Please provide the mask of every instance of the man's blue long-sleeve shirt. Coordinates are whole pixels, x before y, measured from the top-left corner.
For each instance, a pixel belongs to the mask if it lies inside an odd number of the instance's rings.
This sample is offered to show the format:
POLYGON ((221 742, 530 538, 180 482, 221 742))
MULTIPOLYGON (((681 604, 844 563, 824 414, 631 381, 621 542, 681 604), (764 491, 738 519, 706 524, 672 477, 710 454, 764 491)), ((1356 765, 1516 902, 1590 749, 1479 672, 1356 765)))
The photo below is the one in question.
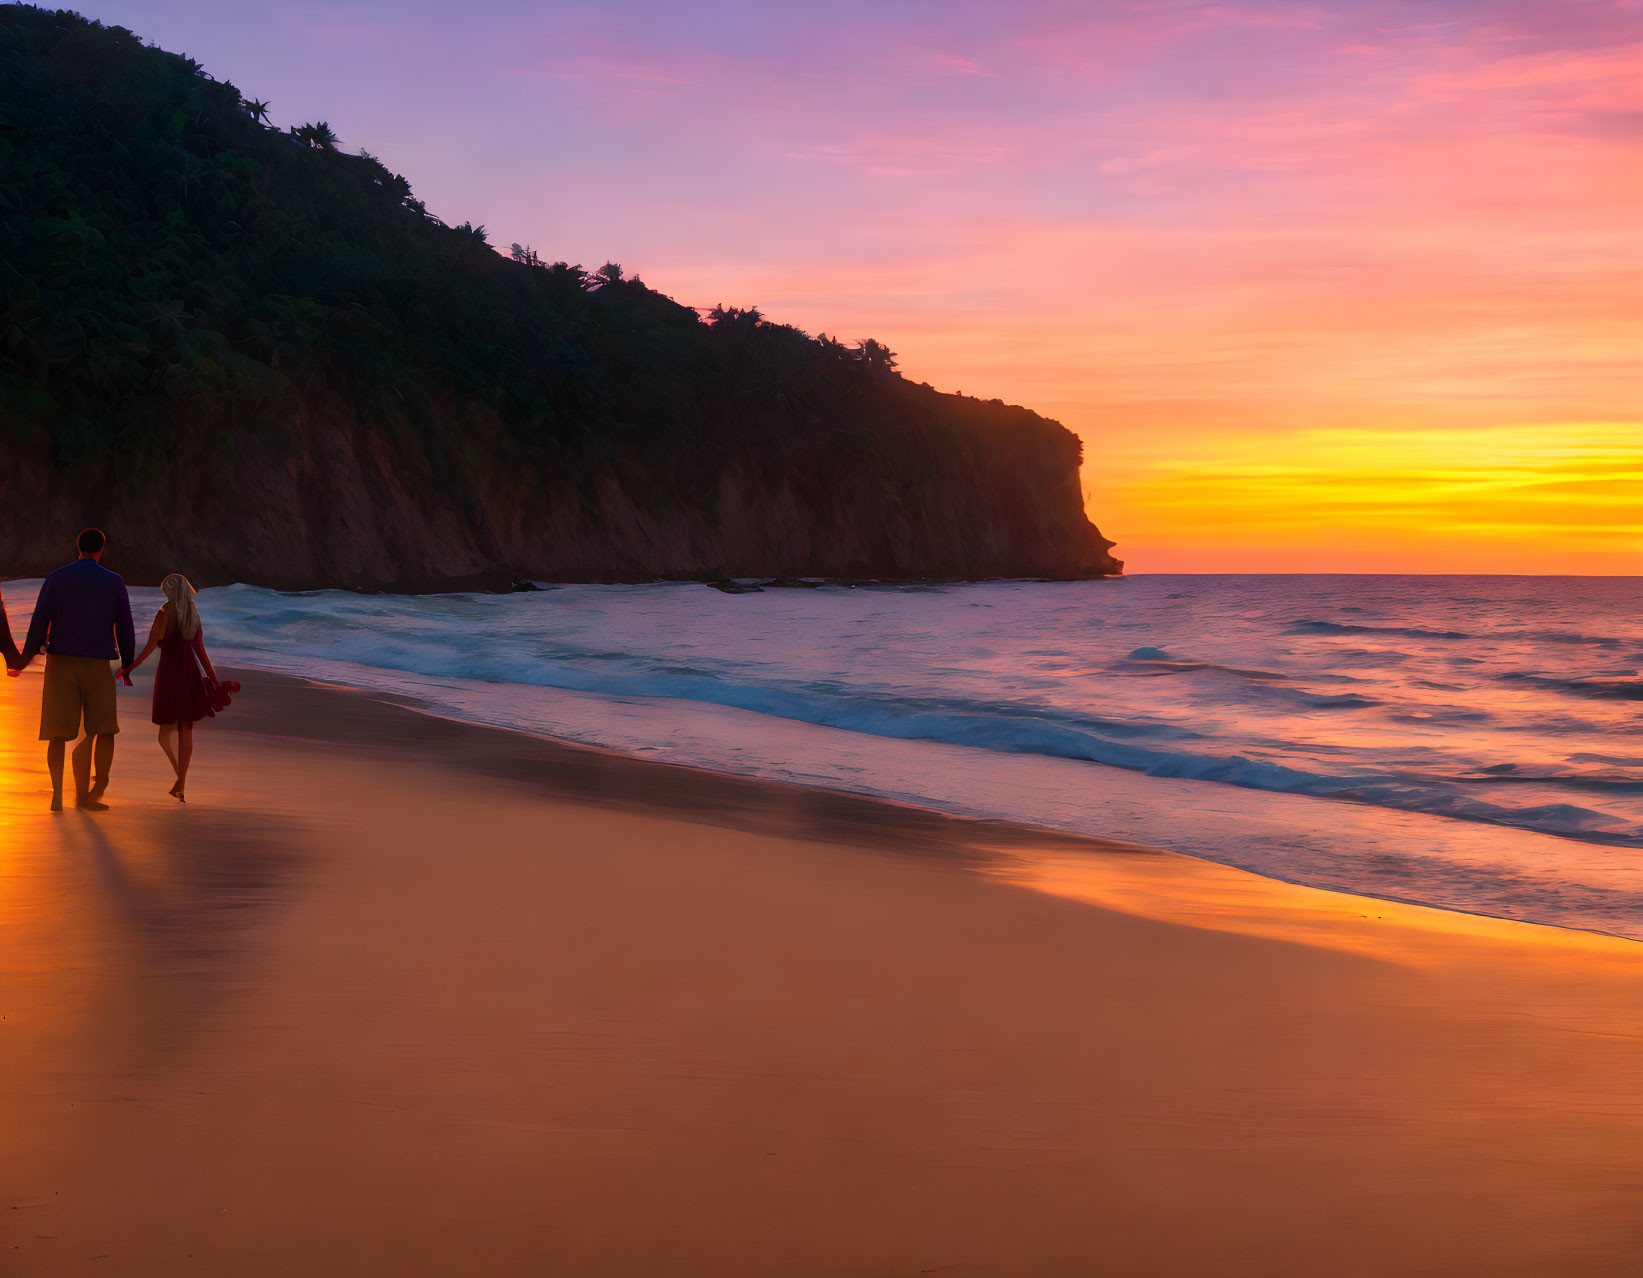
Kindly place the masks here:
POLYGON ((111 660, 117 656, 125 668, 135 659, 134 626, 126 587, 123 579, 88 556, 51 573, 43 582, 20 659, 25 666, 42 648, 50 654, 111 660))

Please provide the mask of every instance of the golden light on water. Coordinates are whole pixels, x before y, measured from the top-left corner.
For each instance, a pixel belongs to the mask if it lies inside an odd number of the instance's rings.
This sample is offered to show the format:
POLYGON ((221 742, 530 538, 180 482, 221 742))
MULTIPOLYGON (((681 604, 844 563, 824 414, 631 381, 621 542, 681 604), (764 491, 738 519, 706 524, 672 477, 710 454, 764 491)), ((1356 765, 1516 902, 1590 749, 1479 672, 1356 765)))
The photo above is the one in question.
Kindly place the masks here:
MULTIPOLYGON (((1536 925, 1488 916, 1356 895, 1265 878, 1226 866, 1164 852, 1116 847, 1111 855, 1095 856, 1012 849, 990 873, 1005 882, 1132 915, 1180 925, 1350 953, 1379 962, 1420 967, 1444 967, 1464 955, 1474 960, 1483 955, 1496 964, 1543 961, 1549 952, 1557 952, 1591 970, 1638 972, 1640 952, 1636 942, 1596 933, 1536 925)), ((1489 838, 1487 827, 1479 827, 1478 838, 1489 838)))

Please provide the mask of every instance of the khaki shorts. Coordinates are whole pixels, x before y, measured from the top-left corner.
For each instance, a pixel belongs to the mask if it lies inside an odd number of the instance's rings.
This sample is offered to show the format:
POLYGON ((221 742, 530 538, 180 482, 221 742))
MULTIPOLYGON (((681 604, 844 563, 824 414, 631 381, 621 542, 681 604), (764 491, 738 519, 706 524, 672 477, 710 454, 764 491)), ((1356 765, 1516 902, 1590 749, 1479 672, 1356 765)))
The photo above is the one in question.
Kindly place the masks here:
POLYGON ((118 733, 116 683, 109 660, 48 654, 46 659, 39 740, 75 740, 80 734, 82 714, 88 736, 118 733))

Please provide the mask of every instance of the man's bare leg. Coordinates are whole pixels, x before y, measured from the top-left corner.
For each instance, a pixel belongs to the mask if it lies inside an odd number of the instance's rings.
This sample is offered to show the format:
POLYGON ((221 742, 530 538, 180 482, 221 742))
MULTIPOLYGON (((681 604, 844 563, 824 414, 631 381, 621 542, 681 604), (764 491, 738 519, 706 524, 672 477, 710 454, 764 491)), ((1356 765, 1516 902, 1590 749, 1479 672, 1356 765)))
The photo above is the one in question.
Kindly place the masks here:
POLYGON ((49 742, 47 749, 47 763, 52 782, 53 794, 51 805, 51 811, 63 811, 62 801, 66 740, 54 739, 49 742))
POLYGON ((93 751, 94 779, 87 796, 93 800, 99 800, 108 787, 116 739, 114 733, 96 735, 93 751))
POLYGON ((71 767, 77 798, 84 799, 90 786, 91 759, 94 740, 93 736, 88 733, 79 740, 70 754, 71 767))
POLYGON ((79 741, 70 755, 70 759, 76 792, 76 806, 83 809, 104 810, 107 806, 90 796, 92 757, 96 738, 88 734, 79 741))

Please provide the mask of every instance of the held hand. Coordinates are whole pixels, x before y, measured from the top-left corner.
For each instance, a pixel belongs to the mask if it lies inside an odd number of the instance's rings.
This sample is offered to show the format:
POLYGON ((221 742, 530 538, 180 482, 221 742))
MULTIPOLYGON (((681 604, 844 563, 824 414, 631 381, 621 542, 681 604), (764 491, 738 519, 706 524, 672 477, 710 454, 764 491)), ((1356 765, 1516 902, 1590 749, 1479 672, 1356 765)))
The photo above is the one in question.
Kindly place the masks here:
POLYGON ((121 669, 116 677, 128 687, 133 686, 129 671, 129 667, 121 669))

